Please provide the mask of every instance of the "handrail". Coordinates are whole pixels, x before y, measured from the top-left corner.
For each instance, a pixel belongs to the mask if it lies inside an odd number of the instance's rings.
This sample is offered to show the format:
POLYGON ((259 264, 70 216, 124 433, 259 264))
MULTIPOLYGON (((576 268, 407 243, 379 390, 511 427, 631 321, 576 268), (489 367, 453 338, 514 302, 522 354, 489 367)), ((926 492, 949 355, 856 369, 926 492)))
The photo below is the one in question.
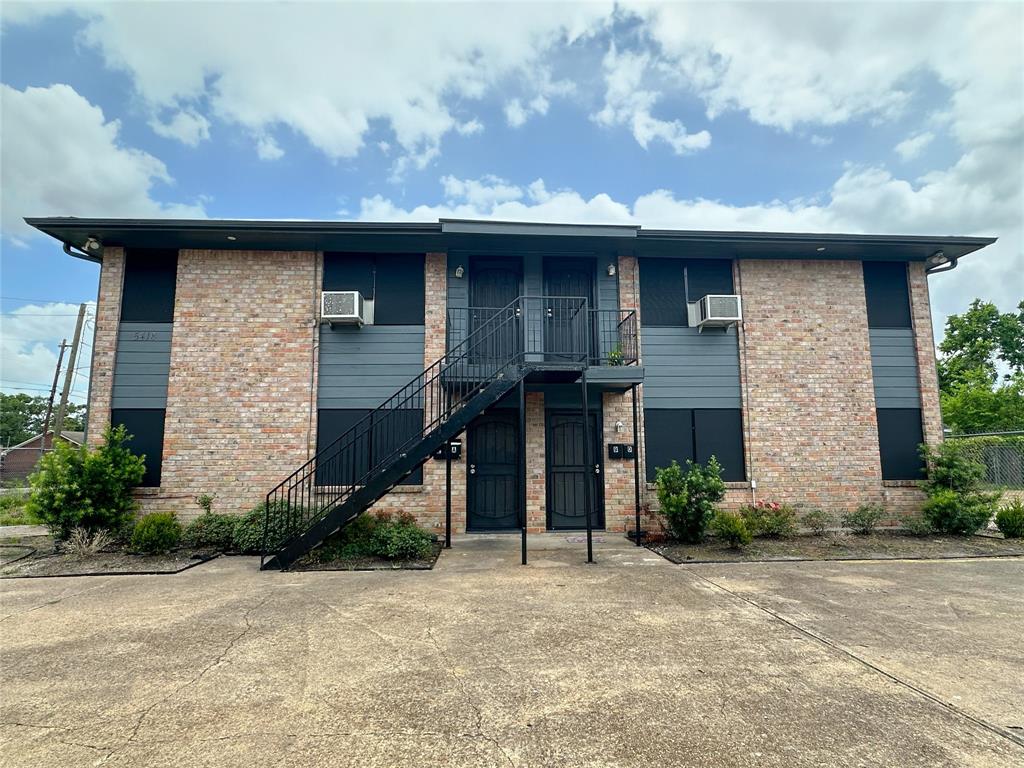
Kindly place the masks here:
MULTIPOLYGON (((525 362, 530 338, 530 306, 539 300, 549 318, 557 314, 575 318, 588 310, 585 298, 520 296, 505 307, 487 310, 491 315, 474 328, 463 340, 313 456, 267 493, 262 553, 265 559, 271 548, 276 549, 336 507, 447 420, 472 397, 503 376, 513 366, 525 362), (281 504, 286 508, 282 541, 270 542, 272 508, 278 511, 281 504), (384 443, 384 455, 372 455, 384 443)), ((576 356, 584 365, 589 358, 589 334, 572 327, 566 338, 568 357, 576 356)))

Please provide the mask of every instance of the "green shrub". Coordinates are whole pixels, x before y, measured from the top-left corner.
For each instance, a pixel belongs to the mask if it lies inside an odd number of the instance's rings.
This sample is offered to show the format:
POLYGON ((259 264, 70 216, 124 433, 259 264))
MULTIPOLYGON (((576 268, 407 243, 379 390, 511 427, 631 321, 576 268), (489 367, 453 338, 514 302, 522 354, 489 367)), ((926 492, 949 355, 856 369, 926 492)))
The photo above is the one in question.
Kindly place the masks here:
POLYGON ((236 516, 224 514, 217 514, 210 512, 193 519, 185 528, 182 541, 186 546, 195 547, 210 547, 219 551, 226 551, 231 549, 233 545, 236 524, 238 520, 236 516))
POLYGON ((44 522, 58 540, 64 540, 76 526, 91 532, 99 530, 119 531, 131 522, 137 505, 131 496, 131 489, 140 483, 144 474, 144 459, 131 453, 124 445, 130 437, 123 426, 105 429, 103 444, 95 449, 73 447, 64 441, 58 441, 53 450, 41 459, 38 471, 29 478, 32 489, 27 507, 28 512, 44 522))
POLYGON ((867 503, 861 505, 854 511, 843 516, 843 525, 859 535, 870 535, 884 515, 884 508, 881 504, 873 503, 867 503))
POLYGON ((362 514, 329 538, 319 547, 311 553, 311 557, 318 562, 324 562, 374 556, 373 538, 378 522, 378 518, 370 514, 362 514))
POLYGON ((999 494, 981 492, 980 487, 985 475, 984 465, 969 454, 967 447, 959 441, 947 441, 934 448, 924 445, 920 449, 928 467, 928 478, 923 485, 929 496, 923 511, 924 517, 936 532, 954 535, 965 535, 973 533, 988 522, 996 511, 999 494))
POLYGON ((1019 499, 1015 499, 999 510, 996 515, 996 525, 1006 538, 1024 538, 1024 503, 1019 499))
POLYGON ((739 549, 749 544, 752 540, 752 535, 743 516, 737 513, 719 510, 715 513, 710 522, 710 529, 716 537, 726 542, 733 548, 739 549))
POLYGON ((215 495, 207 494, 201 494, 196 496, 194 500, 197 506, 198 506, 202 509, 204 514, 211 514, 213 503, 215 499, 215 495))
MULTIPOLYGON (((264 540, 264 530, 267 519, 266 515, 267 509, 266 504, 259 504, 243 516, 236 518, 233 540, 234 550, 242 554, 261 554, 264 540)), ((286 501, 278 501, 270 505, 269 527, 267 541, 269 550, 276 550, 289 539, 300 526, 305 517, 303 510, 294 506, 290 507, 286 501)))
POLYGON ((822 509, 815 509, 805 513, 801 519, 802 525, 816 535, 823 535, 829 527, 830 521, 829 517, 822 509))
POLYGON ((402 512, 393 517, 389 512, 380 512, 377 517, 371 538, 372 553, 386 559, 397 560, 424 557, 429 553, 433 537, 417 525, 415 519, 410 513, 402 512))
POLYGON ((936 532, 952 535, 970 535, 989 522, 995 510, 996 494, 962 493, 947 489, 934 491, 924 505, 923 516, 936 532))
POLYGON ((43 522, 27 509, 28 496, 15 492, 0 495, 0 525, 35 525, 43 522))
POLYGON ((725 496, 725 486, 721 478, 721 467, 713 455, 705 466, 687 460, 688 469, 685 473, 674 460, 668 468, 658 468, 656 472, 656 484, 661 513, 665 518, 670 534, 679 541, 690 543, 699 543, 714 512, 714 506, 725 496))
POLYGON ((131 551, 147 554, 162 554, 170 551, 179 545, 182 534, 182 527, 172 512, 159 512, 146 515, 136 522, 131 538, 131 551))
POLYGON ((753 536, 769 538, 787 538, 796 534, 796 512, 791 506, 773 502, 759 501, 753 505, 749 505, 741 509, 740 513, 744 520, 748 529, 753 536))
POLYGON ((932 534, 934 530, 931 523, 924 516, 907 519, 903 521, 903 529, 911 536, 923 537, 932 534))

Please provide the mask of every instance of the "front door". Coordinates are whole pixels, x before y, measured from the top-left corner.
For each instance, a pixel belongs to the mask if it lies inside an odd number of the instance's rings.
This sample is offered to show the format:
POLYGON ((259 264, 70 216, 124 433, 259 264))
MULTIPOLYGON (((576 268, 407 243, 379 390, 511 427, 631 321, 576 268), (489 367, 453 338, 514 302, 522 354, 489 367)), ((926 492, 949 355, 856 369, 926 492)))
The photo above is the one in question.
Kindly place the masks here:
POLYGON ((495 410, 478 418, 470 425, 467 442, 467 530, 478 532, 516 530, 520 525, 518 467, 519 447, 518 411, 495 410))
MULTIPOLYGON (((470 299, 470 333, 476 330, 496 316, 501 308, 506 307, 520 295, 521 271, 520 261, 513 259, 478 258, 471 260, 469 301, 470 299)), ((511 353, 516 328, 509 323, 486 334, 472 346, 474 358, 478 361, 499 364, 511 353)), ((502 323, 497 318, 494 323, 502 323)))
POLYGON ((585 457, 582 413, 578 412, 549 412, 547 416, 547 523, 550 530, 577 530, 586 528, 586 482, 591 484, 594 509, 592 524, 594 528, 604 528, 603 490, 601 457, 602 443, 599 414, 589 413, 590 425, 591 456, 588 461, 585 457))
MULTIPOLYGON (((583 351, 590 325, 589 318, 578 314, 577 302, 560 302, 555 300, 546 312, 547 320, 545 326, 545 360, 576 360, 583 351)), ((594 260, 586 258, 547 258, 544 262, 544 295, 548 297, 565 297, 586 298, 590 309, 594 309, 594 260)))

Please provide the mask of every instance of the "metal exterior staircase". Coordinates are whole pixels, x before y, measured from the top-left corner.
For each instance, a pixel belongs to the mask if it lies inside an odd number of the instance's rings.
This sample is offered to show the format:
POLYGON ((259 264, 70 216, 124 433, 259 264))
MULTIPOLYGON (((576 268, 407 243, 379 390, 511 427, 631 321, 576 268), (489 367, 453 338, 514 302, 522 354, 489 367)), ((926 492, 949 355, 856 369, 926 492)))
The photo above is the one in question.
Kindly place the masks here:
POLYGON ((261 567, 284 569, 369 508, 465 428, 475 418, 507 394, 532 371, 540 369, 583 370, 590 361, 590 325, 586 298, 521 297, 499 310, 492 310, 471 328, 461 342, 315 456, 267 494, 261 567))

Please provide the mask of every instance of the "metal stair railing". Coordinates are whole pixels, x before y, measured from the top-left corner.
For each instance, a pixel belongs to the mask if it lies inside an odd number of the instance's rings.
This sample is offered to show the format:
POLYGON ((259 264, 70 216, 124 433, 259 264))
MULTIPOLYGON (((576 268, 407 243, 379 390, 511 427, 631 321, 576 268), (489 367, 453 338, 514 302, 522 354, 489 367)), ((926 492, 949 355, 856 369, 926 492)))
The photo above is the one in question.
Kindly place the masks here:
MULTIPOLYGON (((528 318, 530 305, 540 301, 544 315, 587 316, 586 299, 520 297, 477 324, 461 342, 324 448, 269 492, 266 499, 261 567, 271 553, 279 551, 391 466, 471 400, 495 382, 516 373, 521 377, 531 336, 528 318)), ((586 333, 575 335, 585 341, 578 356, 585 366, 589 353, 586 333)))

